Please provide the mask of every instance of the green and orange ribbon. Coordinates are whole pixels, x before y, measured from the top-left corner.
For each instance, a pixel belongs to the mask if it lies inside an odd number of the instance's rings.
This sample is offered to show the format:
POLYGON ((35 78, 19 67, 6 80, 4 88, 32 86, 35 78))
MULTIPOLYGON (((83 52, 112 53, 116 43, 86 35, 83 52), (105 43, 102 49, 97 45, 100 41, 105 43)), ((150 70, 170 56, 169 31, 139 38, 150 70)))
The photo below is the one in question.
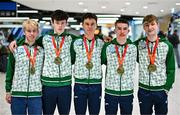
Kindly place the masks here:
POLYGON ((55 41, 55 39, 53 35, 52 37, 52 41, 56 55, 56 57, 60 57, 60 54, 62 50, 63 45, 65 40, 65 37, 63 36, 61 41, 60 42, 59 48, 57 48, 55 41))
POLYGON ((34 53, 32 57, 31 55, 27 47, 27 46, 24 45, 24 48, 29 59, 32 66, 33 67, 35 67, 36 58, 37 52, 37 47, 34 48, 34 53))
POLYGON ((155 53, 156 55, 156 50, 158 46, 159 40, 157 37, 156 41, 153 51, 154 52, 151 52, 148 44, 149 44, 149 40, 147 39, 146 38, 146 43, 148 50, 148 55, 150 60, 150 64, 154 64, 156 57, 155 53))
POLYGON ((84 35, 83 40, 85 46, 87 59, 88 59, 88 62, 90 62, 92 57, 94 46, 95 42, 95 38, 92 39, 92 43, 90 48, 88 52, 88 46, 86 40, 87 39, 84 35))
POLYGON ((115 45, 116 52, 118 59, 119 66, 122 66, 124 62, 126 53, 127 51, 128 46, 127 43, 122 54, 122 56, 120 56, 119 52, 118 47, 119 46, 115 45))

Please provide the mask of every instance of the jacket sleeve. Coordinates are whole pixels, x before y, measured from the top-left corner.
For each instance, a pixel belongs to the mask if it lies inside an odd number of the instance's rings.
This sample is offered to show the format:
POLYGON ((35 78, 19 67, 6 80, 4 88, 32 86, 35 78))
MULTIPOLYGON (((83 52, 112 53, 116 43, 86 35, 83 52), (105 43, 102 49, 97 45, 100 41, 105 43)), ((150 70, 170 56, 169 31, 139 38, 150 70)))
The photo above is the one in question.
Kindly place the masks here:
POLYGON ((106 53, 106 49, 109 43, 105 43, 103 46, 101 53, 101 64, 103 64, 107 65, 107 58, 106 53))
POLYGON ((139 49, 138 48, 139 40, 136 40, 136 41, 132 43, 136 46, 137 50, 137 55, 136 60, 139 64, 139 50, 138 52, 139 49))
POLYGON ((72 40, 70 48, 71 59, 71 63, 72 65, 75 64, 76 54, 76 53, 74 49, 74 43, 76 39, 75 38, 73 39, 72 40))
POLYGON ((10 92, 12 87, 12 83, 14 74, 15 66, 15 59, 12 53, 9 54, 7 69, 6 78, 5 82, 5 86, 6 92, 10 92))
POLYGON ((166 60, 166 73, 167 77, 165 86, 165 90, 169 91, 172 87, 173 84, 175 80, 175 61, 174 56, 173 47, 168 41, 167 43, 169 47, 169 48, 166 60))
POLYGON ((43 46, 43 45, 42 41, 44 36, 41 36, 37 39, 36 40, 37 45, 41 46, 42 48, 43 46))

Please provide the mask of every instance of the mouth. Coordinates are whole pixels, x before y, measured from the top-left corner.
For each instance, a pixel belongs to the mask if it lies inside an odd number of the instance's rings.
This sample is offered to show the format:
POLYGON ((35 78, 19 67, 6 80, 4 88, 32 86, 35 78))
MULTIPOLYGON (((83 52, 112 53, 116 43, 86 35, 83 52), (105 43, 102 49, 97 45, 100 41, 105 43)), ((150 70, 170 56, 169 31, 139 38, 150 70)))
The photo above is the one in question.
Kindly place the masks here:
POLYGON ((123 34, 121 34, 118 36, 124 37, 126 35, 122 33, 123 34))

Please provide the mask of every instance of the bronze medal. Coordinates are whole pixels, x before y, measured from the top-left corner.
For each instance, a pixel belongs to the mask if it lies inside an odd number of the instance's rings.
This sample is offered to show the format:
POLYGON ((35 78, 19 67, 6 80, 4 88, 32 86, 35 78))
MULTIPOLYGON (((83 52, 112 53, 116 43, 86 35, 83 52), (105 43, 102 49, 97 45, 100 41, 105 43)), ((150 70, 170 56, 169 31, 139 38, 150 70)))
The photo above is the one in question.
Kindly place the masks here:
POLYGON ((93 63, 91 62, 87 62, 86 65, 85 65, 88 70, 92 69, 93 67, 93 63))
POLYGON ((56 57, 54 61, 55 64, 60 65, 62 63, 62 59, 60 57, 56 57))
POLYGON ((117 70, 117 73, 121 75, 122 76, 124 72, 124 70, 123 66, 119 66, 117 70))
POLYGON ((35 67, 31 67, 30 70, 30 72, 33 76, 35 73, 35 67))
POLYGON ((148 68, 149 72, 153 72, 156 71, 157 68, 155 64, 149 64, 148 68))

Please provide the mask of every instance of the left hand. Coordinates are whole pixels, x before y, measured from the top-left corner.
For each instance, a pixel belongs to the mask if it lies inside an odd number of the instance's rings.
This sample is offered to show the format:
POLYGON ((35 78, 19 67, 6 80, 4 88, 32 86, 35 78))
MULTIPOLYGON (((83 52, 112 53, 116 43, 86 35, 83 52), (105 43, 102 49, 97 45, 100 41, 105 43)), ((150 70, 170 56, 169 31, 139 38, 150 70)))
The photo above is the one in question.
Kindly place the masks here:
POLYGON ((112 38, 108 36, 103 36, 104 42, 111 42, 112 40, 112 38))

